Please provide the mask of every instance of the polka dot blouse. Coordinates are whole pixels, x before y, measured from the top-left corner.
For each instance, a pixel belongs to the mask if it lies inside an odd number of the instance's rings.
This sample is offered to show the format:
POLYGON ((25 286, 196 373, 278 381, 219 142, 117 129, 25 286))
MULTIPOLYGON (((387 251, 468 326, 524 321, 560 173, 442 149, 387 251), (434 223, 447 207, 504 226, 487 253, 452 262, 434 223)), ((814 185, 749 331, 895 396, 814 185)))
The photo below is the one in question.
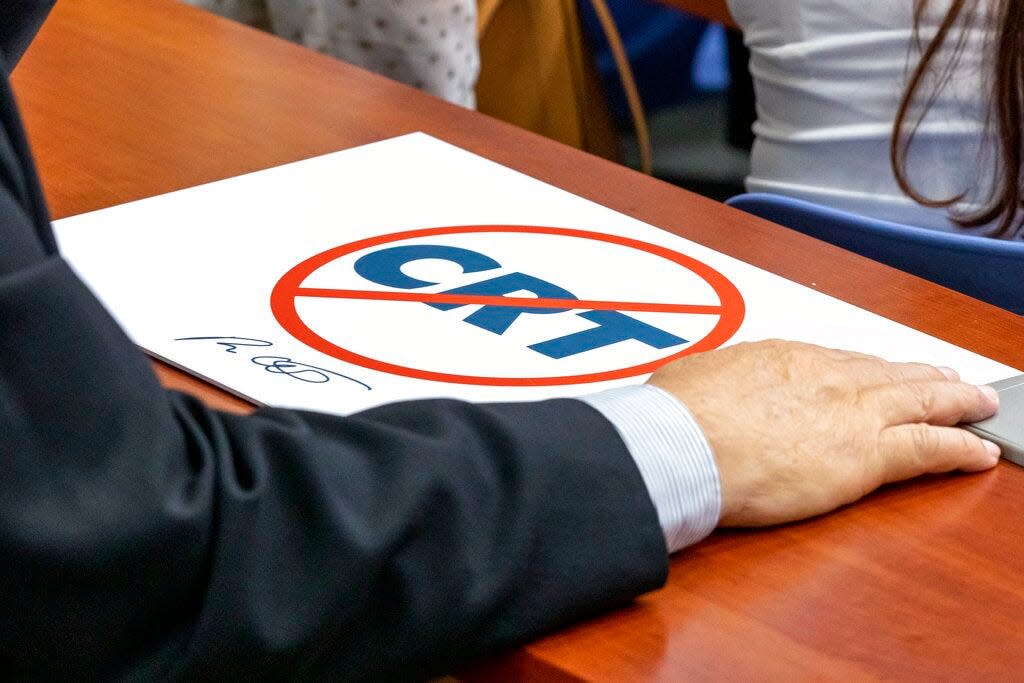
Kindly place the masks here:
POLYGON ((474 88, 479 68, 479 55, 476 39, 476 0, 185 0, 222 15, 271 30, 278 35, 405 83, 466 107, 475 106, 474 88))

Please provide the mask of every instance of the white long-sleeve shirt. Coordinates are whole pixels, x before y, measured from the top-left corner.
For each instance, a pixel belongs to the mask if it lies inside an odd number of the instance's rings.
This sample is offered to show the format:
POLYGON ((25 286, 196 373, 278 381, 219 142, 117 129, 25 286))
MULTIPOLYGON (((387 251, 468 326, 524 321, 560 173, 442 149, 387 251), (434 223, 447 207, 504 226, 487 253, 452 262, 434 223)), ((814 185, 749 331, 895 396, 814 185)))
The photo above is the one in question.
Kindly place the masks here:
POLYGON ((615 427, 637 465, 657 513, 669 552, 674 552, 702 540, 714 530, 719 521, 722 503, 721 487, 718 468, 709 442, 688 408, 672 395, 654 386, 645 384, 614 389, 582 397, 584 401, 601 412, 615 427))
MULTIPOLYGON (((943 230, 957 229, 948 219, 946 209, 925 209, 901 193, 890 166, 889 145, 900 98, 921 52, 912 45, 914 1, 908 0, 727 0, 733 16, 741 28, 750 51, 757 106, 756 137, 746 189, 786 195, 877 218, 943 230)), ((987 105, 986 4, 984 0, 965 36, 964 49, 946 87, 942 89, 919 130, 909 158, 911 180, 928 197, 943 198, 967 192, 969 199, 985 198, 993 182, 982 172, 991 168, 978 157, 993 150, 981 143, 987 105)), ((933 0, 923 20, 921 36, 925 45, 934 35, 952 0, 933 0)), ((949 50, 935 62, 940 69, 949 63, 949 50)), ((926 100, 932 89, 927 83, 920 96, 926 100)), ((956 28, 947 45, 954 45, 960 30, 956 28)))

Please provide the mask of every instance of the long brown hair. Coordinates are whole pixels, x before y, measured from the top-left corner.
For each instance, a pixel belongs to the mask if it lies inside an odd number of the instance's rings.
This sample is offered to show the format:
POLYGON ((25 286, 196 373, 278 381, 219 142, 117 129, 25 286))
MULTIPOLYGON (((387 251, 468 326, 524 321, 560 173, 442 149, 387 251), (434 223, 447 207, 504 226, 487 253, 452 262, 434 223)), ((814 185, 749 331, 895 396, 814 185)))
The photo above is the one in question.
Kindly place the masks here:
MULTIPOLYGON (((999 153, 991 157, 993 183, 990 194, 976 211, 966 213, 958 211, 954 205, 964 199, 965 194, 942 198, 929 197, 917 189, 909 177, 908 155, 919 126, 951 75, 958 56, 963 52, 969 31, 977 15, 979 0, 953 0, 935 36, 922 50, 920 59, 911 74, 896 115, 890 149, 891 164, 900 188, 908 196, 923 206, 949 208, 952 220, 963 227, 976 227, 999 221, 990 235, 1004 238, 1021 232, 1022 181, 1024 105, 1024 0, 984 0, 988 6, 985 16, 992 25, 988 27, 989 43, 986 47, 991 53, 986 61, 993 67, 989 75, 988 114, 985 121, 985 139, 995 130, 999 153), (952 40, 952 61, 944 65, 937 63, 937 57, 952 40), (932 89, 919 105, 925 83, 932 84, 932 89)), ((920 48, 920 27, 931 0, 915 0, 914 19, 914 45, 920 48)))

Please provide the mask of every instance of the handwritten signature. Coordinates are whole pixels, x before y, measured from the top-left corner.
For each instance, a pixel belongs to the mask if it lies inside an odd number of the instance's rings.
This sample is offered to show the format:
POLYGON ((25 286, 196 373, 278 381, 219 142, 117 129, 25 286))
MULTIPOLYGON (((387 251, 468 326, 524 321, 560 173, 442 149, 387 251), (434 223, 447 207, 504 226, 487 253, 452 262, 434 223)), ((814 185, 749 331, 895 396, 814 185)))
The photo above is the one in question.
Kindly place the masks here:
MULTIPOLYGON (((368 384, 349 376, 319 367, 297 362, 286 356, 259 355, 249 358, 252 363, 263 368, 269 373, 283 375, 302 382, 320 384, 329 382, 335 378, 341 378, 362 386, 368 391, 373 390, 368 384)), ((237 355, 237 350, 242 347, 264 348, 273 346, 272 342, 251 338, 232 336, 203 336, 178 338, 174 341, 202 341, 211 342, 222 347, 228 353, 237 355)))

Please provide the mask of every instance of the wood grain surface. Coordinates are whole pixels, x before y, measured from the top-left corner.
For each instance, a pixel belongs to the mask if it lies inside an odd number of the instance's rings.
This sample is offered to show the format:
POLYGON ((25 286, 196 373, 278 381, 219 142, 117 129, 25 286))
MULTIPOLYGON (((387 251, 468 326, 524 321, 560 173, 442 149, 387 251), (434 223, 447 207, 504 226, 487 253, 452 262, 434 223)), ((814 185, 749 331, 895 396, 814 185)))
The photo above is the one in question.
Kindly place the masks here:
MULTIPOLYGON (((1012 365, 1024 368, 1024 319, 483 116, 460 109, 371 74, 169 0, 63 0, 16 72, 14 80, 53 214, 62 217, 398 135, 421 130, 580 195, 832 295, 1012 365)), ((1003 464, 983 475, 938 477, 885 489, 864 502, 824 518, 768 531, 719 533, 674 558, 668 585, 631 607, 544 638, 466 673, 470 677, 516 680, 587 680, 1019 678, 1024 650, 1024 592, 1020 584, 1024 526, 1015 507, 1024 497, 1024 468, 1003 464)), ((244 411, 245 404, 163 365, 157 368, 165 384, 194 392, 216 406, 244 411)))

